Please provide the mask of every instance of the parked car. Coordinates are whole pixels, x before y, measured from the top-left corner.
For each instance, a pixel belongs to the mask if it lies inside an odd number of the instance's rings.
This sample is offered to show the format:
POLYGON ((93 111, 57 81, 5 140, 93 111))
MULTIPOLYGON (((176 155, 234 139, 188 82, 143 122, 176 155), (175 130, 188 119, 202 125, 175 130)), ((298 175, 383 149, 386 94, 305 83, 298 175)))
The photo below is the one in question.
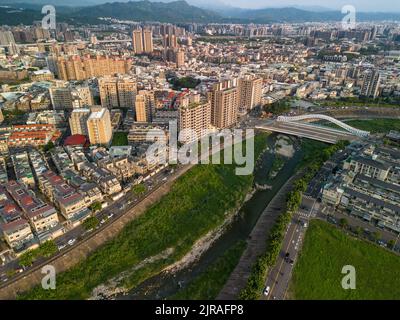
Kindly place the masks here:
POLYGON ((268 286, 266 286, 263 291, 263 295, 266 296, 268 296, 270 292, 270 287, 268 286))
POLYGON ((68 245, 72 246, 76 241, 76 239, 71 239, 68 241, 68 245))

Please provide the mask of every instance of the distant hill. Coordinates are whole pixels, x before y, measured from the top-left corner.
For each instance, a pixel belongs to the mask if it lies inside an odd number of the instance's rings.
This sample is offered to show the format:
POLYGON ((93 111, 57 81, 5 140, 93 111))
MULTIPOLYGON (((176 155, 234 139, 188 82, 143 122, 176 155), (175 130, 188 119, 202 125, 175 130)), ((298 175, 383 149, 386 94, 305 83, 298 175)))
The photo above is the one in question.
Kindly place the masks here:
MULTIPOLYGON (((217 22, 232 23, 255 23, 308 22, 341 21, 344 15, 339 11, 328 10, 324 11, 319 7, 308 10, 290 7, 286 8, 242 9, 224 5, 221 1, 206 0, 209 5, 203 3, 202 8, 189 4, 184 0, 161 2, 152 2, 147 0, 106 3, 94 5, 89 4, 107 0, 59 0, 0 0, 0 6, 11 2, 10 6, 15 9, 0 7, 0 24, 16 25, 21 23, 30 24, 35 20, 40 20, 43 16, 40 9, 43 4, 56 4, 57 16, 57 21, 65 21, 73 23, 98 23, 100 17, 110 17, 124 20, 147 21, 154 21, 176 23, 192 22, 201 23, 217 22), (204 7, 213 8, 213 10, 204 9, 204 7)), ((386 13, 358 12, 357 21, 370 21, 395 20, 400 21, 400 13, 386 13)), ((196 3, 200 5, 201 1, 197 0, 188 0, 196 3)))
POLYGON ((0 7, 0 24, 3 25, 9 25, 28 24, 32 24, 33 21, 42 19, 43 15, 41 15, 40 11, 36 10, 28 9, 20 9, 8 8, 0 7))
MULTIPOLYGON (((341 21, 344 16, 340 11, 329 10, 327 11, 319 11, 313 10, 313 11, 290 7, 285 8, 271 8, 248 10, 244 10, 231 13, 230 17, 242 19, 255 23, 265 23, 288 22, 312 22, 335 21, 341 21)), ((366 12, 357 12, 357 21, 371 21, 394 20, 400 20, 400 13, 366 12)))
POLYGON ((112 17, 120 19, 142 21, 178 22, 201 22, 220 21, 221 16, 215 12, 203 9, 190 5, 185 1, 176 1, 167 3, 161 2, 152 2, 146 0, 140 1, 123 3, 117 2, 98 5, 91 7, 85 7, 75 13, 75 18, 83 18, 88 17, 92 18, 99 17, 112 17))

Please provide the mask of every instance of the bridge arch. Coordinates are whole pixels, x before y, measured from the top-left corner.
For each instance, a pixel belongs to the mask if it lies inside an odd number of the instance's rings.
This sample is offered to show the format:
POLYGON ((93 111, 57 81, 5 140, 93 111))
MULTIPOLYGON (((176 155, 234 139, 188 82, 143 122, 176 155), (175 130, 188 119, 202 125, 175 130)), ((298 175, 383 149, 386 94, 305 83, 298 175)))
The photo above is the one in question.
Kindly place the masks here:
POLYGON ((307 114, 309 115, 291 116, 293 117, 279 116, 276 121, 285 122, 293 122, 305 120, 316 119, 326 120, 337 125, 342 128, 354 135, 360 137, 368 137, 370 134, 370 132, 358 129, 355 128, 347 124, 332 117, 326 115, 318 114, 307 114))

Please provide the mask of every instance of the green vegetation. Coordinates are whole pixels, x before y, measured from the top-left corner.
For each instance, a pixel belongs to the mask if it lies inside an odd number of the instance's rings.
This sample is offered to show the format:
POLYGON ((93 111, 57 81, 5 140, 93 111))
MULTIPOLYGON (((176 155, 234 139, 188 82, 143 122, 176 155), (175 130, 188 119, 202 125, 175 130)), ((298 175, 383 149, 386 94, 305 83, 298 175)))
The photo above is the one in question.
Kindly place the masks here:
MULTIPOLYGON (((196 241, 210 231, 219 227, 227 217, 228 213, 234 212, 243 202, 247 193, 251 190, 254 176, 239 176, 235 174, 235 165, 211 165, 199 165, 194 167, 176 181, 167 195, 144 213, 126 225, 122 231, 113 239, 95 251, 87 258, 65 272, 57 275, 57 290, 43 290, 40 285, 22 295, 21 299, 84 299, 90 296, 92 289, 125 271, 129 274, 123 281, 122 285, 128 288, 135 287, 146 279, 157 274, 165 267, 177 261, 190 251, 196 241), (139 267, 138 264, 149 258, 153 258, 139 267)), ((266 135, 260 133, 255 140, 255 156, 257 159, 266 144, 266 135)))
MULTIPOLYGON (((369 119, 367 120, 352 120, 344 121, 345 123, 358 129, 364 130, 373 133, 387 133, 392 130, 400 131, 400 119, 369 119)), ((324 123, 323 126, 328 126, 337 129, 344 130, 332 123, 324 123)))
POLYGON ((176 300, 214 300, 217 296, 228 279, 233 270, 236 266, 246 246, 245 241, 240 241, 230 248, 219 258, 213 263, 203 272, 199 275, 186 287, 170 298, 176 300))
POLYGON ((290 291, 292 298, 297 299, 358 299, 362 300, 375 299, 400 299, 400 257, 375 245, 349 236, 340 230, 325 222, 314 220, 310 224, 306 233, 302 250, 294 270, 290 291), (340 273, 344 265, 353 265, 356 270, 356 290, 344 290, 340 284, 345 274, 340 273))
POLYGON ((280 170, 281 170, 285 163, 285 161, 281 155, 276 154, 270 170, 269 176, 270 178, 274 178, 280 170))
POLYGON ((391 97, 380 97, 376 98, 360 97, 350 97, 344 98, 342 97, 337 99, 328 99, 318 102, 318 105, 324 106, 337 107, 362 106, 360 107, 399 107, 400 103, 400 99, 391 97))
POLYGON ((184 77, 180 78, 175 78, 169 79, 170 84, 172 84, 174 90, 180 90, 183 88, 185 88, 194 89, 201 81, 192 77, 184 77))
POLYGON ((369 131, 372 133, 387 133, 392 130, 400 131, 400 120, 398 119, 373 119, 369 120, 356 120, 346 121, 346 123, 359 129, 369 131))
POLYGON ((91 230, 95 228, 99 225, 99 221, 97 217, 89 217, 89 218, 85 220, 82 224, 84 229, 87 230, 91 230))
POLYGON ((147 188, 144 184, 140 183, 142 184, 135 185, 132 189, 132 192, 136 195, 142 195, 147 192, 147 188))
POLYGON ((33 264, 34 261, 41 257, 45 257, 46 258, 51 256, 55 254, 58 250, 57 246, 53 240, 49 240, 40 245, 38 249, 29 250, 25 252, 21 255, 19 260, 19 264, 24 267, 27 267, 33 264))
POLYGON ((43 147, 43 151, 46 152, 47 152, 55 148, 55 146, 53 142, 51 141, 50 141, 45 145, 43 147))
POLYGON ((89 206, 89 209, 94 212, 100 211, 102 208, 102 204, 99 202, 95 202, 93 203, 89 206))
POLYGON ((25 111, 14 109, 16 110, 2 110, 2 111, 4 118, 4 122, 8 123, 12 123, 14 121, 18 119, 21 119, 26 113, 25 111))
POLYGON ((286 113, 290 111, 290 104, 288 100, 281 100, 271 104, 263 106, 263 111, 271 113, 275 115, 280 115, 284 113, 286 113))
POLYGON ((124 132, 115 132, 113 136, 112 142, 112 146, 127 146, 128 144, 128 134, 124 132))
POLYGON ((331 146, 325 145, 325 149, 316 150, 313 157, 303 168, 303 177, 296 180, 293 184, 293 190, 288 193, 286 203, 286 211, 280 215, 270 233, 267 242, 267 249, 265 253, 259 257, 253 266, 252 271, 246 286, 239 295, 239 299, 248 300, 253 300, 258 299, 261 294, 269 268, 275 264, 280 251, 287 227, 292 218, 293 214, 297 211, 301 203, 302 198, 302 194, 306 189, 308 184, 312 179, 323 164, 327 160, 336 152, 346 146, 349 142, 341 141, 336 144, 331 146))

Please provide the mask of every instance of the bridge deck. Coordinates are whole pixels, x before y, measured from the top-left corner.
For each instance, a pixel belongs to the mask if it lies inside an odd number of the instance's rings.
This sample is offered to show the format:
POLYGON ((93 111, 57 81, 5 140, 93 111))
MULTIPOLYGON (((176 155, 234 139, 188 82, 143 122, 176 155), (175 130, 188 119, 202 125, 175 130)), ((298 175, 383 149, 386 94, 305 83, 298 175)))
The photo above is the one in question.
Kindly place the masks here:
POLYGON ((295 122, 288 122, 270 121, 263 124, 256 125, 256 129, 282 133, 311 139, 333 144, 341 140, 347 140, 352 141, 358 139, 356 136, 346 132, 331 128, 326 127, 322 127, 314 125, 295 122))

